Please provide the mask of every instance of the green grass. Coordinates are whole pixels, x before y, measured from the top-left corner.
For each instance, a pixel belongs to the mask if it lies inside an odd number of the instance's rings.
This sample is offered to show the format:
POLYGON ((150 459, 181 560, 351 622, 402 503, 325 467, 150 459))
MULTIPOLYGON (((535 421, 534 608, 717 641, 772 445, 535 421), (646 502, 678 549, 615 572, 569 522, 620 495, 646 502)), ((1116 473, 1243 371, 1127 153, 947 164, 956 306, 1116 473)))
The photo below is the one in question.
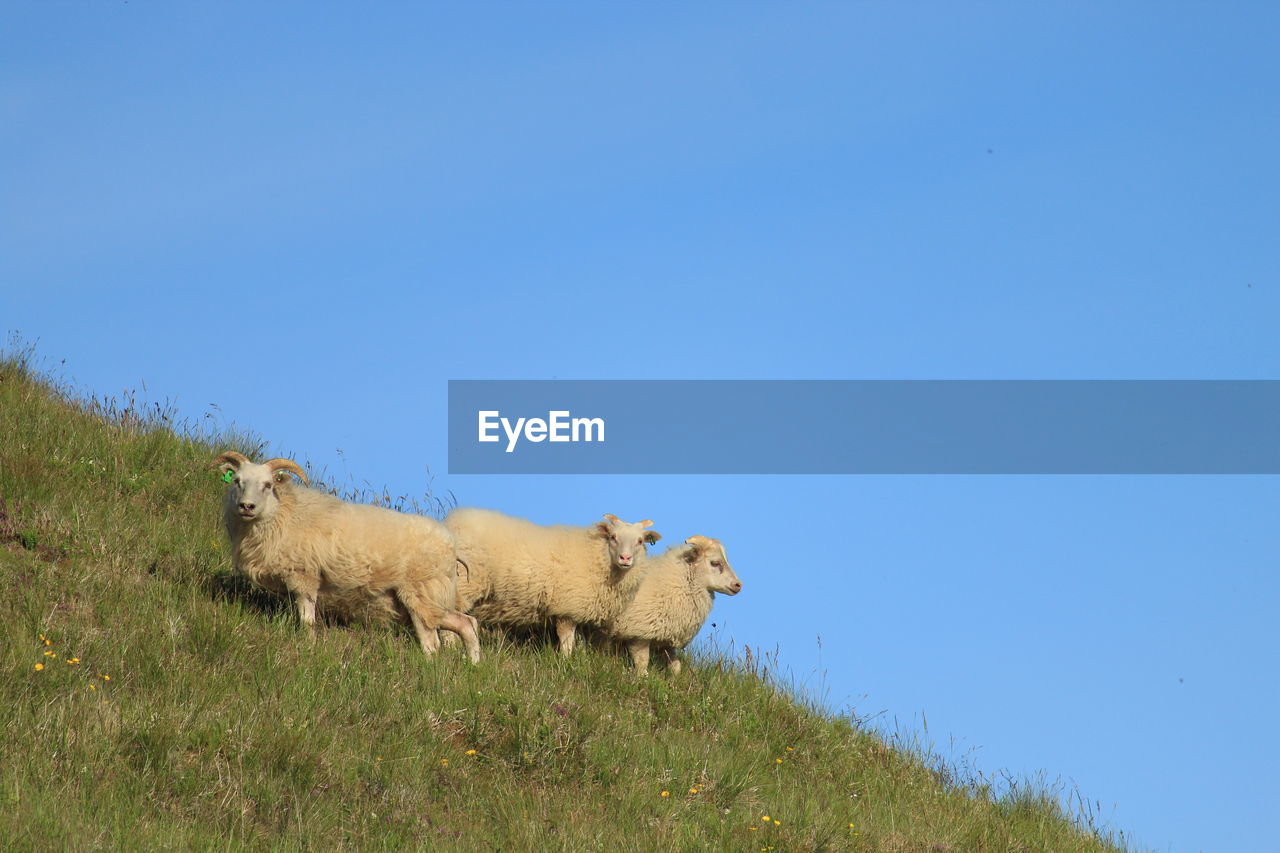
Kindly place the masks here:
POLYGON ((245 435, 212 439, 172 425, 172 412, 125 400, 86 400, 41 377, 21 351, 0 359, 0 698, 6 749, 0 765, 0 835, 10 850, 126 848, 536 850, 1094 851, 1123 849, 1123 842, 1067 817, 1050 792, 1033 786, 999 794, 980 780, 966 780, 919 750, 897 748, 856 722, 821 712, 770 677, 767 665, 709 652, 678 678, 635 678, 620 658, 590 647, 565 662, 548 646, 485 632, 482 664, 470 667, 455 646, 426 661, 408 631, 387 625, 327 625, 308 640, 282 602, 250 589, 231 573, 219 513, 222 486, 208 465, 215 452, 230 446, 254 455, 263 447, 245 435))

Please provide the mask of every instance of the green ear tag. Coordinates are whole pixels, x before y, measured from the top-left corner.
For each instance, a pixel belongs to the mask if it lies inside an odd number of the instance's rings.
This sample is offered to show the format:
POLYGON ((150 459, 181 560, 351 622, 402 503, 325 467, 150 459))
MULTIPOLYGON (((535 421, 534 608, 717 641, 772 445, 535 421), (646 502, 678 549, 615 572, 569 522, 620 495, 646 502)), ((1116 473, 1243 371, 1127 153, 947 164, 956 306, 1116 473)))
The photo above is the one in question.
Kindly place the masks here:
POLYGON ((221 478, 223 482, 230 484, 234 478, 233 472, 229 469, 224 471, 221 478))

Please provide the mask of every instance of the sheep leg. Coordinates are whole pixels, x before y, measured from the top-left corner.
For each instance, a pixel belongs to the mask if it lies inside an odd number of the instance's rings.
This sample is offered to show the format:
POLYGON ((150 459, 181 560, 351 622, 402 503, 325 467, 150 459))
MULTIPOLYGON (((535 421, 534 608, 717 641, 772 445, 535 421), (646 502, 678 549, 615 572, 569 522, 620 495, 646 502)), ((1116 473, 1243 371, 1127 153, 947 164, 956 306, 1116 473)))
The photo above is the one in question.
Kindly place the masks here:
POLYGON ((646 675, 648 670, 648 665, 650 653, 650 644, 648 640, 642 639, 634 639, 627 642, 628 649, 636 672, 641 675, 646 675))
MULTIPOLYGON (((456 590, 455 601, 455 609, 464 616, 474 602, 467 602, 460 587, 456 590)), ((442 644, 447 647, 455 647, 464 634, 450 632, 442 635, 442 644)), ((474 630, 478 631, 478 622, 468 616, 474 630)), ((462 567, 467 565, 459 558, 457 561, 462 567)), ((472 662, 478 661, 478 644, 475 657, 472 662)), ((468 577, 470 573, 469 567, 466 569, 468 577)), ((469 655, 471 649, 468 647, 469 655)))
POLYGON ((668 671, 673 675, 678 675, 681 671, 682 667, 682 663, 679 658, 676 650, 671 648, 664 648, 663 653, 667 663, 668 671))
POLYGON ((286 586, 294 597, 297 609, 300 626, 314 634, 316 606, 319 586, 318 580, 301 575, 293 575, 286 582, 286 586))
POLYGON ((575 646, 576 636, 576 624, 573 620, 561 617, 556 619, 556 630, 561 654, 567 657, 572 654, 575 646))
POLYGON ((478 622, 471 616, 439 606, 429 587, 411 585, 397 590, 397 596, 410 615, 416 634, 425 654, 432 655, 441 647, 440 627, 461 637, 469 658, 474 664, 479 661, 480 653, 478 635, 478 622))
POLYGON ((469 658, 472 663, 479 663, 480 653, 478 635, 478 623, 473 616, 452 611, 444 614, 440 621, 440 626, 452 633, 444 635, 447 639, 454 639, 455 635, 462 639, 469 658))
POLYGON ((439 649, 440 643, 438 631, 427 623, 416 607, 409 607, 410 617, 418 640, 425 654, 430 657, 439 649))

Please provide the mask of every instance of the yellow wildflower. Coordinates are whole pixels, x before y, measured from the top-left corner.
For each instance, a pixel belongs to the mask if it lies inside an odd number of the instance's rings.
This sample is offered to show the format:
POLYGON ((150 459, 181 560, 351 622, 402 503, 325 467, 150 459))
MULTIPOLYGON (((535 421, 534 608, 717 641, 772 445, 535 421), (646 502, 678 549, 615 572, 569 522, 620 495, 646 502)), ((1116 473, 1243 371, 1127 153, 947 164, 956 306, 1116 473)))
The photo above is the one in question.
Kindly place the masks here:
POLYGON ((669 797, 671 792, 667 790, 663 790, 660 795, 660 796, 665 797, 669 797))
POLYGON ((468 749, 465 754, 470 756, 471 755, 476 755, 478 750, 474 749, 468 749))
POLYGON ((447 758, 439 760, 442 767, 447 767, 449 763, 447 758))
POLYGON ((780 765, 784 762, 782 758, 778 758, 774 760, 776 764, 780 765))
POLYGON ((769 815, 763 815, 762 814, 761 819, 764 823, 768 823, 772 820, 771 819, 769 815))
POLYGON ((37 663, 33 666, 35 671, 40 671, 44 669, 44 664, 42 663, 37 663))
POLYGON ((699 791, 700 790, 696 787, 692 787, 688 790, 690 794, 694 794, 696 795, 699 791))
POLYGON ((786 751, 790 752, 794 751, 794 748, 789 746, 787 748, 786 746, 786 751))
POLYGON ((52 657, 56 657, 56 652, 50 650, 46 650, 43 654, 45 656, 52 657))
POLYGON ((78 657, 66 659, 66 663, 73 666, 80 664, 80 660, 78 657))
POLYGON ((109 675, 103 674, 105 675, 100 676, 105 680, 109 681, 111 677, 109 675))

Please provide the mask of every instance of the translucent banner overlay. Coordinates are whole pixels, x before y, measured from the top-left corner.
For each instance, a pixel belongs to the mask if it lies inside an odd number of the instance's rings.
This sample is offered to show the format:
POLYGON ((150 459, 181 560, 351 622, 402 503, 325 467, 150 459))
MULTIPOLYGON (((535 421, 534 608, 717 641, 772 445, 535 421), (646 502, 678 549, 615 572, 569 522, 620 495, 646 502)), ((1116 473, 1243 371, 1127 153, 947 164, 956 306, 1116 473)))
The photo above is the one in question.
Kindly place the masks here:
POLYGON ((564 474, 1280 474, 1280 380, 1065 381, 825 380, 450 380, 449 385, 449 473, 564 474))

